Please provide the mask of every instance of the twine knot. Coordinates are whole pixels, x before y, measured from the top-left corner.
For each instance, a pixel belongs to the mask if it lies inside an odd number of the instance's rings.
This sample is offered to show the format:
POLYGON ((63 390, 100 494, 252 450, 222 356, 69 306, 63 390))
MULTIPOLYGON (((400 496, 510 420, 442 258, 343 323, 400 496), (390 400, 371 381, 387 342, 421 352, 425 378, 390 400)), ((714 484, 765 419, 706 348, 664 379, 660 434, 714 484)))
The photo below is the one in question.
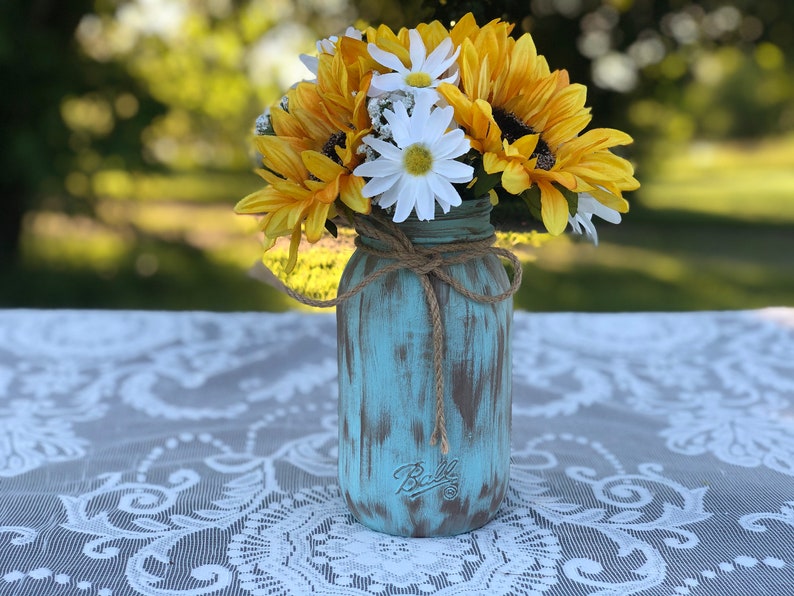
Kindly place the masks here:
POLYGON ((411 271, 412 271, 418 275, 426 275, 433 272, 444 264, 443 258, 438 254, 425 255, 418 253, 413 253, 423 261, 419 264, 409 264, 406 257, 404 261, 411 271))
POLYGON ((478 303, 491 304, 503 301, 514 294, 520 286, 522 275, 521 263, 515 255, 508 250, 493 246, 495 235, 482 240, 449 243, 427 247, 415 245, 393 221, 381 215, 372 214, 364 218, 356 218, 356 227, 360 234, 355 240, 356 246, 363 252, 391 260, 389 264, 368 274, 353 287, 329 300, 320 300, 307 297, 286 286, 273 275, 270 282, 290 296, 305 305, 323 308, 336 306, 361 292, 369 284, 390 273, 404 269, 409 270, 416 274, 422 286, 427 302, 432 325, 433 359, 436 404, 435 423, 430 442, 434 446, 439 440, 442 453, 447 454, 449 450, 445 421, 443 364, 444 350, 443 324, 438 298, 430 280, 430 276, 436 277, 463 296, 478 303), (508 289, 497 295, 482 294, 468 289, 446 271, 450 265, 461 264, 489 253, 506 259, 512 263, 514 270, 513 279, 508 289), (361 234, 379 242, 387 248, 381 249, 363 242, 361 234))

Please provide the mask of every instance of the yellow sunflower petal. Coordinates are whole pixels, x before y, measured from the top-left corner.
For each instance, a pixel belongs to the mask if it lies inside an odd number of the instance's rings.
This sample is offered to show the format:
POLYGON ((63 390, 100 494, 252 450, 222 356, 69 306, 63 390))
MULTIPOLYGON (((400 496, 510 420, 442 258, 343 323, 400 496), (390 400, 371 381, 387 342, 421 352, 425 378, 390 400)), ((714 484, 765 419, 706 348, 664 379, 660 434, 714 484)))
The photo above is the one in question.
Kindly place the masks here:
POLYGON ((477 99, 487 99, 487 86, 484 90, 481 85, 483 67, 480 54, 470 40, 465 40, 460 50, 460 56, 459 60, 460 64, 461 79, 463 90, 470 101, 477 99))
POLYGON ((416 28, 422 38, 427 50, 427 54, 429 54, 445 39, 449 38, 449 33, 447 30, 439 21, 436 20, 429 23, 419 23, 416 28))
POLYGON ((516 150, 517 154, 522 155, 529 158, 535 150, 540 136, 536 134, 529 134, 531 135, 526 135, 518 139, 512 144, 512 148, 516 150))
POLYGON ((367 39, 375 44, 382 49, 393 54, 405 65, 410 64, 410 59, 408 47, 407 30, 403 29, 405 33, 404 37, 404 41, 397 35, 386 25, 381 25, 376 29, 367 29, 367 39))
POLYGON ((625 213, 629 211, 629 203, 623 198, 598 188, 591 188, 588 192, 601 203, 621 213, 625 213))
POLYGON ((455 117, 456 121, 467 127, 471 125, 471 118, 469 115, 471 108, 472 102, 468 97, 458 86, 447 83, 442 83, 436 88, 440 95, 452 106, 455 111, 455 117))
POLYGON ((325 155, 316 151, 306 151, 301 154, 301 159, 309 172, 318 179, 325 182, 334 180, 343 170, 341 166, 325 155))
POLYGON ((340 191, 340 180, 341 174, 336 176, 331 180, 326 182, 314 195, 314 201, 326 204, 331 204, 339 197, 340 191))
POLYGON ((291 205, 287 205, 276 210, 271 214, 263 231, 270 237, 286 235, 290 233, 297 227, 304 216, 305 204, 298 203, 291 205))
POLYGON ((323 235, 330 206, 330 203, 318 203, 308 212, 306 220, 305 227, 306 238, 309 242, 314 243, 318 241, 323 235))
POLYGON ((491 105, 486 101, 477 99, 471 109, 471 123, 470 127, 471 131, 471 136, 476 140, 472 142, 472 147, 482 152, 499 152, 502 146, 501 133, 493 118, 491 105))
POLYGON ((509 98, 518 95, 520 91, 520 87, 525 84, 525 77, 534 71, 537 52, 535 44, 530 34, 523 34, 517 41, 511 53, 512 61, 511 59, 510 70, 517 76, 512 76, 504 90, 505 98, 509 98))
POLYGON ((251 193, 239 201, 234 207, 234 211, 239 214, 260 214, 268 212, 268 197, 267 188, 251 193))
POLYGON ((461 45, 464 39, 473 37, 480 29, 472 13, 469 12, 456 22, 456 23, 450 32, 450 36, 452 39, 455 46, 461 45))
POLYGON ((541 194, 541 213, 544 225, 551 235, 559 235, 564 231, 568 223, 568 204, 565 198, 560 191, 551 184, 540 182, 538 184, 541 194))
POLYGON ((613 147, 628 145, 633 143, 633 138, 626 133, 615 129, 605 128, 596 128, 583 133, 577 141, 585 145, 590 152, 613 147))
POLYGON ((289 257, 285 269, 285 273, 291 273, 296 264, 298 251, 301 239, 301 230, 299 226, 292 232, 291 237, 289 253, 289 257))
POLYGON ((494 152, 488 152, 483 155, 483 167, 486 173, 492 174, 504 171, 510 162, 499 154, 494 152))
POLYGON ((309 191, 305 189, 299 189, 302 191, 296 195, 283 192, 281 189, 273 186, 269 186, 252 193, 240 200, 235 207, 236 212, 242 214, 265 214, 276 210, 282 207, 310 197, 309 191))
POLYGON ((511 160, 503 171, 501 180, 503 188, 510 194, 518 195, 532 186, 532 182, 528 172, 522 165, 511 160))
POLYGON ((270 169, 292 180, 301 180, 307 178, 307 173, 298 155, 288 142, 281 138, 276 136, 257 136, 255 140, 258 149, 263 156, 263 160, 270 169))
POLYGON ((263 235, 263 250, 266 251, 270 250, 275 245, 277 238, 271 238, 264 234, 263 235))
POLYGON ((544 129, 544 138, 550 147, 556 147, 568 140, 576 137, 592 120, 592 116, 588 110, 585 110, 576 115, 554 123, 547 123, 544 129))
POLYGON ((535 178, 549 182, 555 182, 568 189, 573 190, 577 188, 578 182, 576 176, 569 171, 565 171, 553 169, 549 171, 541 170, 536 170, 531 174, 535 178))
POLYGON ((340 200, 351 209, 357 213, 368 214, 371 212, 371 200, 363 196, 362 191, 365 184, 365 180, 357 176, 352 175, 342 176, 340 187, 340 200))
POLYGON ((293 137, 298 138, 306 135, 305 131, 298 121, 291 115, 282 109, 278 108, 273 108, 270 113, 271 123, 275 133, 282 137, 293 137))

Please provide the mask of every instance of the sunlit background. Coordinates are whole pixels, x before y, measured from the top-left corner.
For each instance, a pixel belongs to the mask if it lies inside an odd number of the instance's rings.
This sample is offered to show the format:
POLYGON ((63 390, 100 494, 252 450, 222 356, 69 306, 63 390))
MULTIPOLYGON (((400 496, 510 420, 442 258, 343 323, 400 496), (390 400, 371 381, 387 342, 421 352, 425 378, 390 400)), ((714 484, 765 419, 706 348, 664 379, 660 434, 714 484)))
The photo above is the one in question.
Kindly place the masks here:
MULTIPOLYGON (((3 67, 0 243, 0 307, 282 310, 295 304, 247 274, 261 253, 253 219, 232 214, 234 203, 259 185, 249 147, 254 118, 294 82, 308 76, 297 55, 313 52, 315 40, 342 32, 349 24, 386 23, 396 28, 435 18, 447 23, 472 10, 481 23, 498 16, 517 23, 516 32, 530 31, 552 68, 568 68, 574 81, 587 84, 595 125, 626 129, 636 140, 625 155, 635 163, 642 188, 628 197, 633 208, 620 225, 600 224, 598 247, 567 236, 550 240, 532 233, 521 212, 503 226, 501 242, 513 244, 525 263, 525 281, 516 304, 525 309, 601 311, 747 308, 794 304, 794 3, 784 0, 538 0, 414 2, 395 0, 42 0, 0 4, 0 63, 3 67)), ((349 234, 306 251, 287 283, 314 294, 332 293, 350 246, 349 234)), ((268 264, 277 272, 285 254, 275 249, 268 264)))

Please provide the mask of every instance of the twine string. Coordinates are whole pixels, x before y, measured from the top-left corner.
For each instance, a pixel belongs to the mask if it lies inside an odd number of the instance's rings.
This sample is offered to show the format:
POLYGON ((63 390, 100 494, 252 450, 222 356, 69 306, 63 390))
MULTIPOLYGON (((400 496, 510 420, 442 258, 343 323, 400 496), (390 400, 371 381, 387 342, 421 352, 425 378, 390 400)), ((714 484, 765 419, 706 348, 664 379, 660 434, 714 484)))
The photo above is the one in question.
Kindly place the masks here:
POLYGON ((503 301, 514 294, 520 286, 522 277, 521 263, 511 251, 493 246, 495 235, 482 240, 447 243, 427 247, 415 245, 395 223, 382 215, 372 214, 366 218, 357 218, 356 227, 360 233, 385 245, 387 249, 379 249, 363 242, 360 234, 354 242, 362 252, 394 261, 366 275, 354 286, 332 299, 325 300, 310 298, 288 287, 276 279, 278 287, 292 298, 306 305, 320 308, 335 307, 361 292, 365 287, 384 276, 395 271, 406 269, 415 273, 420 281, 428 306, 432 329, 434 380, 436 404, 435 422, 430 444, 435 445, 440 441, 441 452, 446 455, 449 451, 444 408, 444 377, 443 373, 444 345, 443 323, 438 297, 430 280, 432 275, 468 299, 483 304, 492 304, 503 301), (492 295, 471 291, 448 273, 445 269, 452 265, 460 264, 490 254, 498 256, 511 262, 514 270, 513 279, 508 289, 499 294, 492 295))

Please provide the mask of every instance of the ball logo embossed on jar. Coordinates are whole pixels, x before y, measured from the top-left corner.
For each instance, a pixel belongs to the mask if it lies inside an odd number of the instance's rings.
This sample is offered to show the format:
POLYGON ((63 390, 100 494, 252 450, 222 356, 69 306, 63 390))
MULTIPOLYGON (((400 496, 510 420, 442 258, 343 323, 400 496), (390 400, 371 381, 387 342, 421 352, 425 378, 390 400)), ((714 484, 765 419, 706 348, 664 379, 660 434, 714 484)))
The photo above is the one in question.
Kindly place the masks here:
POLYGON ((433 472, 428 472, 423 461, 401 465, 394 471, 393 475, 400 483, 394 494, 404 494, 412 500, 434 489, 440 488, 445 499, 450 500, 454 499, 458 493, 459 476, 456 471, 459 461, 457 458, 450 460, 442 460, 433 472))

